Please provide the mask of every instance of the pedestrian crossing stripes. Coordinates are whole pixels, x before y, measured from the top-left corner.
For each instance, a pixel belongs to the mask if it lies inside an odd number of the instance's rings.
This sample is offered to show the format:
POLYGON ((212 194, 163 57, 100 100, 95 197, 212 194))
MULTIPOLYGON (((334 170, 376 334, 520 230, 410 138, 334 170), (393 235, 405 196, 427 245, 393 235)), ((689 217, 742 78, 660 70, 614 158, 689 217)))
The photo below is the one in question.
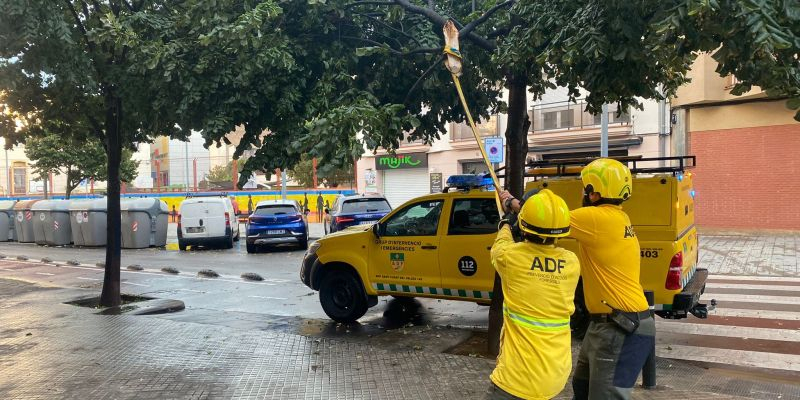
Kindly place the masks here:
POLYGON ((478 291, 466 289, 439 288, 397 284, 379 283, 373 283, 372 287, 381 294, 396 293, 404 293, 426 295, 441 295, 453 297, 476 299, 483 299, 490 300, 493 292, 483 291, 478 291))
POLYGON ((714 275, 709 277, 701 302, 708 304, 714 298, 717 302, 716 310, 709 311, 708 319, 699 319, 692 316, 681 320, 669 320, 657 318, 656 349, 657 356, 666 358, 729 366, 800 372, 800 350, 796 347, 800 339, 800 278, 788 277, 741 276, 714 275))

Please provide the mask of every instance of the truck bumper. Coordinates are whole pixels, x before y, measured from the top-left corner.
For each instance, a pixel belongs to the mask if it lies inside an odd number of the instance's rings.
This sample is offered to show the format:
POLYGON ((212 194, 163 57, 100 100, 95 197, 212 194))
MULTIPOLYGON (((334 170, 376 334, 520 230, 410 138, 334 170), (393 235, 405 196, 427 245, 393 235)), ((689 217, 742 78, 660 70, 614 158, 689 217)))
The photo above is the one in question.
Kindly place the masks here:
POLYGON ((664 318, 671 319, 677 319, 686 318, 689 313, 699 318, 706 318, 708 310, 714 310, 715 302, 713 299, 710 306, 705 304, 700 303, 700 297, 704 292, 708 274, 708 269, 697 269, 691 280, 686 285, 681 293, 675 295, 672 304, 666 306, 661 310, 656 310, 656 314, 664 318))

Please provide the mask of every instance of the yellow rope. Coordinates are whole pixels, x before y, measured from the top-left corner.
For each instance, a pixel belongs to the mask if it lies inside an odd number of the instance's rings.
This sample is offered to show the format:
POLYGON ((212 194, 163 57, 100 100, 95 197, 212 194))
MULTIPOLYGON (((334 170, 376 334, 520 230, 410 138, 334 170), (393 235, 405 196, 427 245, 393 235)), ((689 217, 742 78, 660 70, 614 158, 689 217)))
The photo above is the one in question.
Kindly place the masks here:
POLYGON ((468 107, 459 79, 456 75, 451 73, 452 78, 454 82, 461 102, 466 114, 468 122, 479 149, 492 179, 496 194, 495 198, 499 212, 503 215, 503 207, 499 195, 502 189, 493 167, 489 160, 468 107))
MULTIPOLYGON (((499 212, 503 214, 503 207, 499 195, 502 189, 493 167, 488 158, 471 114, 461 86, 460 81, 457 75, 451 71, 451 75, 461 102, 466 114, 468 122, 479 149, 492 179, 496 194, 495 198, 499 212)), ((462 59, 460 52, 456 49, 445 46, 443 51, 446 55, 450 55, 456 57, 460 60, 462 59)))

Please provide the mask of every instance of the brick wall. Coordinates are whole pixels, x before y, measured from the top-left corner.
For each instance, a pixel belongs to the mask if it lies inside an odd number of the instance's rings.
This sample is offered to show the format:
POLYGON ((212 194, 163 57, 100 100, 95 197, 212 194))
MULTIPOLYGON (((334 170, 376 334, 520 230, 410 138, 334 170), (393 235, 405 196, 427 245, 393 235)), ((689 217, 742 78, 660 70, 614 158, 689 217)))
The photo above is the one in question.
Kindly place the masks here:
POLYGON ((697 131, 691 132, 691 153, 697 156, 698 167, 694 170, 694 186, 696 190, 696 221, 699 226, 713 228, 776 229, 800 230, 800 150, 800 124, 792 124, 766 127, 697 131))

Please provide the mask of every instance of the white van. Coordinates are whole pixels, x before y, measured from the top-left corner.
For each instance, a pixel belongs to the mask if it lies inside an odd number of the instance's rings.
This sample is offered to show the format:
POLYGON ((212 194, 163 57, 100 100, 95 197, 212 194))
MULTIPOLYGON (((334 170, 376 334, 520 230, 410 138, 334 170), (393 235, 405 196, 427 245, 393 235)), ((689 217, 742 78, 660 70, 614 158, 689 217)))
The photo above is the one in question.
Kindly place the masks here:
POLYGON ((227 197, 189 197, 181 203, 178 219, 178 229, 177 229, 179 249, 186 250, 187 246, 222 246, 226 248, 233 248, 233 242, 239 240, 239 224, 231 200, 227 197))

